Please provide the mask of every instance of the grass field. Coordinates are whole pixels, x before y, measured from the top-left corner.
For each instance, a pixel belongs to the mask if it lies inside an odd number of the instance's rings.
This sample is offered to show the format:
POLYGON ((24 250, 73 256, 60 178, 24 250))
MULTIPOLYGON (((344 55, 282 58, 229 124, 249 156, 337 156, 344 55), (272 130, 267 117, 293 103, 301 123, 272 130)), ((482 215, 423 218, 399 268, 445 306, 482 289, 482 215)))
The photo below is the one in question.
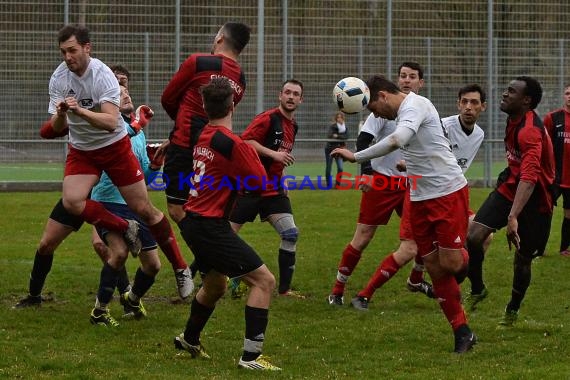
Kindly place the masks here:
MULTIPOLYGON (((567 282, 570 260, 557 255, 561 209, 557 209, 546 257, 535 261, 532 281, 515 328, 503 330, 496 328, 509 297, 512 274, 512 254, 507 247, 504 231, 497 233, 485 263, 485 278, 490 294, 475 313, 469 313, 470 325, 480 338, 473 351, 463 355, 452 354, 454 336, 435 301, 407 291, 404 284, 410 267, 403 269, 374 296, 368 313, 358 312, 349 307, 334 308, 325 303, 336 274, 336 267, 342 250, 353 234, 360 195, 358 191, 299 191, 291 193, 297 223, 301 231, 294 285, 308 296, 305 300, 275 298, 272 303, 264 351, 284 371, 261 375, 236 369, 243 342, 243 301, 223 298, 205 330, 201 341, 212 356, 212 361, 193 360, 173 349, 172 338, 183 330, 188 315, 189 303, 172 303, 176 292, 172 270, 162 255, 163 267, 145 302, 149 317, 140 321, 122 321, 116 330, 89 325, 89 314, 95 298, 101 265, 90 246, 90 229, 86 226, 68 238, 58 250, 45 288, 54 298, 38 309, 13 310, 12 306, 26 293, 34 253, 46 219, 60 193, 0 193, 2 252, 0 259, 0 378, 43 379, 251 379, 256 378, 309 379, 568 379, 570 375, 569 286, 567 282)), ((394 218, 388 226, 379 230, 348 284, 346 298, 350 298, 364 285, 380 260, 397 247, 398 219, 394 218)), ((255 222, 244 227, 242 235, 261 255, 272 270, 276 273, 278 238, 269 225, 255 222)), ((472 192, 472 206, 475 210, 489 190, 475 188, 472 192)), ((158 207, 164 208, 164 194, 153 192, 152 197, 158 207)), ((128 259, 129 274, 134 272, 138 262, 128 259)), ((119 318, 120 307, 115 302, 110 310, 119 318)), ((191 261, 191 253, 183 246, 187 259, 191 261)))

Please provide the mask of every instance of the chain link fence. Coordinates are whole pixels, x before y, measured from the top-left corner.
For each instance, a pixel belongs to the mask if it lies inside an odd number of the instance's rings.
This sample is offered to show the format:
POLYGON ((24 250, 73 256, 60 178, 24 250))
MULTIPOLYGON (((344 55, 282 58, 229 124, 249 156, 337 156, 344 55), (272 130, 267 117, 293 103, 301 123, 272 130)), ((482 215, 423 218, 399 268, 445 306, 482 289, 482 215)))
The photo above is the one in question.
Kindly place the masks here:
MULTIPOLYGON (((486 184, 497 174, 493 167, 505 161, 501 142, 505 117, 497 108, 503 88, 517 75, 533 75, 543 84, 544 98, 537 111, 542 115, 561 104, 563 88, 569 73, 566 57, 570 47, 570 3, 563 1, 544 0, 538 8, 535 2, 524 0, 483 1, 373 0, 314 0, 168 1, 134 0, 127 2, 113 2, 104 0, 26 1, 5 0, 0 3, 0 28, 2 36, 0 47, 0 180, 17 180, 22 165, 42 167, 45 163, 63 164, 66 141, 42 141, 37 131, 47 117, 49 77, 61 60, 57 44, 57 31, 66 23, 85 23, 92 31, 92 55, 109 64, 123 64, 133 73, 130 88, 134 104, 149 104, 155 111, 155 118, 146 133, 150 141, 161 141, 168 136, 173 124, 160 106, 162 90, 185 57, 190 53, 209 51, 214 36, 220 25, 231 20, 246 22, 253 30, 251 41, 239 58, 247 77, 246 95, 238 107, 235 117, 236 129, 239 133, 258 112, 277 105, 277 95, 283 80, 292 76, 305 83, 304 102, 296 113, 300 128, 295 152, 298 163, 324 163, 323 141, 335 110, 331 94, 333 85, 344 76, 366 77, 380 73, 393 78, 401 61, 415 60, 424 66, 426 84, 421 94, 429 97, 444 117, 456 113, 456 96, 458 88, 469 83, 480 83, 488 92, 488 109, 479 122, 486 132, 486 140, 477 160, 485 169, 484 179, 486 184)), ((356 138, 359 123, 368 115, 363 113, 346 117, 351 137, 356 138)))

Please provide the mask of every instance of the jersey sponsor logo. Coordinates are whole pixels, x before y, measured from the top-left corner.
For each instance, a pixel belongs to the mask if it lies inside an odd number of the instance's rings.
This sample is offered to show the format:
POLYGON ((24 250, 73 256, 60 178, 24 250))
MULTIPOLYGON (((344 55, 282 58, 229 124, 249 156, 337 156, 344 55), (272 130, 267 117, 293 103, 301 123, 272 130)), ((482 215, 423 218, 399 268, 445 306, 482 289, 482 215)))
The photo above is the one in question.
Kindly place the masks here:
POLYGON ((462 240, 460 236, 457 236, 455 240, 454 239, 454 243, 460 244, 461 242, 462 244, 462 240))
POLYGON ((466 158, 458 158, 457 161, 458 165, 462 168, 466 168, 467 167, 467 163, 468 159, 466 158))
POLYGON ((81 107, 89 109, 89 108, 93 108, 93 103, 94 105, 93 99, 81 99, 79 102, 81 107))
POLYGON ((138 169, 137 168, 136 176, 138 176, 142 175, 142 172, 138 169))
POLYGON ((279 151, 282 151, 291 152, 293 148, 293 143, 288 141, 286 141, 279 139, 275 139, 275 144, 280 145, 279 151), (280 141, 280 143, 277 142, 280 141))

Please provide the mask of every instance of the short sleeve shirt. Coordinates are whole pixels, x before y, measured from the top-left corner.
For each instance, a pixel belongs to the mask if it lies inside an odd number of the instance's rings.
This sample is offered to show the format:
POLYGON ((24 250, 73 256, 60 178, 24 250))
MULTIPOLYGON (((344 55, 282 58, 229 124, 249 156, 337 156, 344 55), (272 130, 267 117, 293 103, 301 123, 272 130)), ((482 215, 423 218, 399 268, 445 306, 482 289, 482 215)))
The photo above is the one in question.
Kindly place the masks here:
MULTIPOLYGON (((102 103, 109 102, 119 107, 120 91, 118 82, 113 72, 100 60, 91 57, 87 70, 81 77, 70 71, 64 61, 61 63, 51 76, 49 87, 50 101, 48 111, 52 115, 56 113, 57 104, 67 97, 75 97, 81 107, 94 112, 100 112, 102 103)), ((69 129, 69 143, 78 150, 94 150, 110 145, 127 135, 121 115, 117 112, 117 127, 113 132, 93 127, 84 119, 68 111, 67 118, 69 129)))

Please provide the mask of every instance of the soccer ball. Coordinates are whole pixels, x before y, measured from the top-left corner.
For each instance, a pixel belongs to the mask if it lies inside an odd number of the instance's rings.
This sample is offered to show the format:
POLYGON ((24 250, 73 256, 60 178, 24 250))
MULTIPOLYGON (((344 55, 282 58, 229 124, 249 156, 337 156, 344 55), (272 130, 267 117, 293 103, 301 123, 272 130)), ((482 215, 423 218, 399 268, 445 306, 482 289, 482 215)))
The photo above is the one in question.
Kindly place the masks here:
POLYGON ((366 84, 361 79, 354 77, 347 77, 342 79, 334 86, 333 93, 333 100, 340 110, 341 111, 347 114, 354 114, 363 110, 367 105, 370 98, 369 90, 366 84))

